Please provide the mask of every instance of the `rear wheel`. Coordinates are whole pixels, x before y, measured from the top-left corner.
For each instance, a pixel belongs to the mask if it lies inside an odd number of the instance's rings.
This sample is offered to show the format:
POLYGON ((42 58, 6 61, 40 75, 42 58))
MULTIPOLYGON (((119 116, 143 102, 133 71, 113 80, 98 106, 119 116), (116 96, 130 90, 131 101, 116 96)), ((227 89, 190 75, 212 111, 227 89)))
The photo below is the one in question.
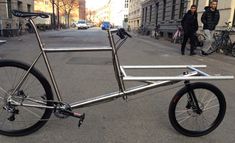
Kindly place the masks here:
POLYGON ((184 135, 194 137, 202 136, 207 134, 211 132, 218 127, 218 126, 222 121, 224 117, 226 109, 226 104, 224 96, 222 92, 218 88, 213 85, 206 83, 190 83, 190 90, 187 86, 178 91, 171 101, 169 109, 169 118, 172 125, 176 130, 184 135), (195 94, 195 98, 192 98, 192 92, 194 96, 195 94))
POLYGON ((215 52, 220 50, 224 44, 224 40, 222 35, 221 34, 217 34, 219 35, 214 36, 214 41, 211 45, 209 51, 208 49, 207 54, 211 54, 215 52))
POLYGON ((36 131, 42 127, 47 121, 50 117, 53 109, 39 108, 35 108, 22 106, 18 106, 14 105, 12 101, 15 101, 19 103, 25 104, 51 106, 54 104, 48 100, 53 100, 53 97, 49 83, 47 81, 43 75, 39 73, 36 69, 32 68, 29 73, 25 81, 19 89, 13 94, 13 92, 20 81, 29 68, 29 66, 23 63, 15 61, 8 60, 0 61, 0 134, 11 136, 21 136, 30 134, 36 131))
POLYGON ((235 43, 233 43, 232 52, 232 56, 234 56, 235 58, 235 43))
POLYGON ((196 44, 197 47, 203 47, 204 43, 206 39, 204 35, 202 34, 196 34, 197 37, 196 44))

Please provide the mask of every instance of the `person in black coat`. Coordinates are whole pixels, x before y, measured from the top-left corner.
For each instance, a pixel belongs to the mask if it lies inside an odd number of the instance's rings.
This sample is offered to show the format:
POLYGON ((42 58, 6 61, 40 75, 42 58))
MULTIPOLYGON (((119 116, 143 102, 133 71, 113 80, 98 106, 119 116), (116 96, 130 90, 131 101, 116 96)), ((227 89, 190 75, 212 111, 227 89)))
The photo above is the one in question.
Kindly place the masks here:
POLYGON ((214 40, 213 35, 214 35, 214 31, 216 27, 219 22, 220 18, 220 14, 218 9, 217 11, 217 7, 218 3, 217 0, 214 0, 210 2, 210 6, 205 7, 205 10, 201 18, 201 20, 203 24, 203 29, 206 37, 206 41, 203 47, 202 52, 203 55, 207 55, 207 53, 209 50, 214 40))
POLYGON ((188 40, 189 38, 190 40, 190 47, 191 45, 190 51, 190 55, 195 55, 194 51, 195 47, 196 33, 198 29, 197 11, 197 7, 196 5, 192 5, 190 9, 184 16, 181 22, 182 27, 184 31, 184 36, 182 45, 181 50, 181 54, 184 55, 185 53, 185 47, 188 40))

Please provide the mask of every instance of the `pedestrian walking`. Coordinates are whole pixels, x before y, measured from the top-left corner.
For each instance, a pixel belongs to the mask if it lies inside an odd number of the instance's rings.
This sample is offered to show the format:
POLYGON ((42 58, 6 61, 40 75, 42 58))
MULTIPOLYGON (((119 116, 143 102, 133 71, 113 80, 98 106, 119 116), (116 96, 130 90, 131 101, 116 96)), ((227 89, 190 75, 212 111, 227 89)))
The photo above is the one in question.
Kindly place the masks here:
POLYGON ((182 27, 184 32, 184 36, 182 45, 181 50, 181 54, 183 55, 185 54, 185 50, 186 44, 189 38, 190 40, 190 55, 195 55, 195 51, 194 53, 195 47, 196 31, 198 30, 198 26, 197 13, 197 7, 196 5, 192 5, 190 9, 184 16, 181 22, 182 27))
POLYGON ((203 24, 203 28, 206 39, 206 40, 201 52, 202 52, 202 55, 208 55, 207 53, 211 47, 212 44, 214 40, 213 35, 214 35, 214 31, 216 27, 219 22, 220 18, 220 15, 219 10, 217 10, 218 1, 216 0, 212 0, 214 1, 211 1, 209 6, 205 7, 205 10, 201 18, 201 20, 203 24))

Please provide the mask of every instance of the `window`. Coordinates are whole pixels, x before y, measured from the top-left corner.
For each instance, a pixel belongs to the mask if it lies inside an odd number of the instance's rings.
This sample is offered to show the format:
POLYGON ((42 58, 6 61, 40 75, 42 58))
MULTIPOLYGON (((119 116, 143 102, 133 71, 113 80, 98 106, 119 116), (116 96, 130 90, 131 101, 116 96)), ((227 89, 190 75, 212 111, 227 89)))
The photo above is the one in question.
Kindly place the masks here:
POLYGON ((184 12, 184 8, 185 0, 181 0, 180 3, 180 7, 179 18, 181 19, 183 16, 184 12))
POLYGON ((144 14, 145 16, 144 12, 145 12, 143 7, 142 12, 142 24, 144 21, 144 14))
POLYGON ((155 5, 156 9, 155 8, 156 12, 155 14, 157 15, 155 15, 156 17, 155 25, 158 25, 158 15, 159 3, 156 3, 156 7, 155 5))
POLYGON ((128 0, 125 0, 125 8, 128 8, 128 0))
POLYGON ((235 11, 234 9, 234 13, 233 24, 231 25, 235 26, 235 11))
POLYGON ((164 21, 165 20, 166 8, 166 0, 163 0, 163 15, 162 20, 164 21))
POLYGON ((11 5, 11 0, 7 0, 7 14, 8 18, 12 18, 12 15, 11 10, 12 12, 11 5))
POLYGON ((18 10, 22 11, 22 2, 18 1, 17 4, 18 10))
POLYGON ((173 20, 175 17, 175 12, 176 4, 176 0, 173 0, 172 3, 172 10, 171 19, 173 20))
POLYGON ((31 5, 27 4, 27 11, 30 12, 31 12, 31 5))
POLYGON ((149 18, 150 18, 149 22, 153 21, 152 20, 152 4, 150 7, 149 18))
POLYGON ((145 10, 145 24, 147 21, 147 17, 148 7, 146 7, 145 10))

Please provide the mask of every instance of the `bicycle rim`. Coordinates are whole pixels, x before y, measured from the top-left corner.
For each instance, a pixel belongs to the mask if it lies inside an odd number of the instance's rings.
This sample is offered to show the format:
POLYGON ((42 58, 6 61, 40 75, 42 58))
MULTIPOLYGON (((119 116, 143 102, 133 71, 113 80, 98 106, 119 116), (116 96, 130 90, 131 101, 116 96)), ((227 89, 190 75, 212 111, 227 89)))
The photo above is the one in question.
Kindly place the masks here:
MULTIPOLYGON (((28 67, 20 63, 8 61, 6 62, 1 62, 0 65, 0 133, 6 135, 13 136, 17 136, 26 135, 31 133, 37 130, 44 125, 47 120, 50 116, 52 111, 49 109, 44 109, 34 108, 19 106, 9 106, 7 100, 14 90, 16 86, 22 78, 27 71, 28 67), (13 112, 9 110, 17 111, 18 112, 13 112)), ((35 100, 43 102, 47 105, 51 105, 52 104, 45 101, 47 100, 53 100, 52 94, 47 91, 50 91, 49 87, 44 81, 43 77, 33 69, 32 69, 22 86, 13 94, 11 99, 20 103, 38 105, 43 105, 35 102, 35 100)))

